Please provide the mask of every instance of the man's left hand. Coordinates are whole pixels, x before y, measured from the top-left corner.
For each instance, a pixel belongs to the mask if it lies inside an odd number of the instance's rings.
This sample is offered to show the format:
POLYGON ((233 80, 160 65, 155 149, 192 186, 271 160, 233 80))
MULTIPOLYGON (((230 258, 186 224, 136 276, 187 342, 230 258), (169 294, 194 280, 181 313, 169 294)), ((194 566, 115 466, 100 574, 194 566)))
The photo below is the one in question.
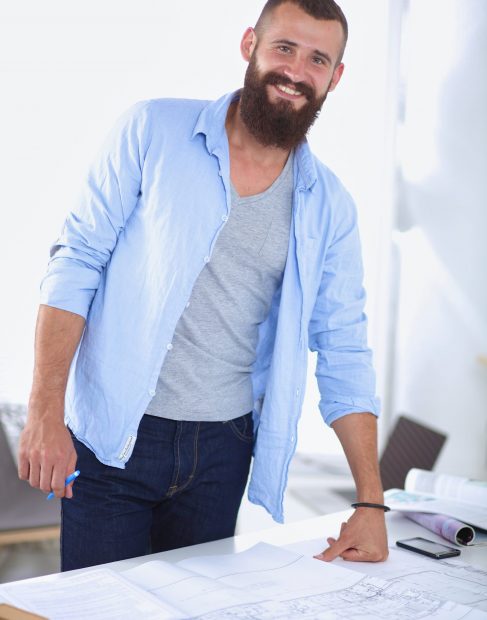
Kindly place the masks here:
POLYGON ((326 540, 330 546, 314 558, 330 562, 339 556, 345 560, 354 561, 374 562, 385 561, 388 556, 387 536, 384 513, 374 508, 358 508, 346 523, 342 524, 338 539, 330 537, 326 540))

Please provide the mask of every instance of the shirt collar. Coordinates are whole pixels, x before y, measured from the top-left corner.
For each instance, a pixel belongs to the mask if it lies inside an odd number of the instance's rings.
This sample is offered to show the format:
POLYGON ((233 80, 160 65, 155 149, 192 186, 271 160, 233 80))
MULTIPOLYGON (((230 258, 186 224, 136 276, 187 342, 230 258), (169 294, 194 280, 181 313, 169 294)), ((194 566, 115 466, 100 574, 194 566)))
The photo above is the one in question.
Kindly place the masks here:
MULTIPOLYGON (((198 117, 193 131, 192 138, 199 134, 205 135, 207 148, 209 153, 218 155, 227 150, 228 146, 227 138, 225 128, 225 123, 228 110, 231 103, 239 98, 240 90, 226 94, 217 100, 210 102, 203 108, 198 117)), ((306 189, 310 189, 316 181, 317 176, 316 165, 307 140, 303 140, 295 150, 295 160, 297 165, 298 175, 298 188, 306 189)))

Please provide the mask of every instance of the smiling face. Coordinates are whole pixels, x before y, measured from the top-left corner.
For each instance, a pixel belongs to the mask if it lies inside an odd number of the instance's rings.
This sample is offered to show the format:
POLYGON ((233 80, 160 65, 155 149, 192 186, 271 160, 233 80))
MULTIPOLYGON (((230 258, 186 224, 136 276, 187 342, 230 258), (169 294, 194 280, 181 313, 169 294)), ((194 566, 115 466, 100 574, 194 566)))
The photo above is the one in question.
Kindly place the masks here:
POLYGON ((339 21, 316 19, 292 3, 284 3, 276 8, 266 19, 258 35, 251 29, 247 30, 242 40, 241 50, 244 57, 249 63, 240 102, 241 117, 248 129, 263 145, 289 149, 297 145, 305 136, 309 128, 317 117, 329 91, 335 88, 343 71, 343 64, 338 63, 343 47, 343 32, 339 21))

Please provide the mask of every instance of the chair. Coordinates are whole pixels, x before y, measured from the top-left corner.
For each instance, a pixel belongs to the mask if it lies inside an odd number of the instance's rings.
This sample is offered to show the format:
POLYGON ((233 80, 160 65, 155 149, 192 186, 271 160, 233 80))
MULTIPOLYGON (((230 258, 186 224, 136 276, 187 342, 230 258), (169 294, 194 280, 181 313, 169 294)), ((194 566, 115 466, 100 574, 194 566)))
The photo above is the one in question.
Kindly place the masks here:
POLYGON ((380 472, 384 490, 392 488, 404 488, 405 479, 410 469, 415 468, 427 470, 432 470, 447 438, 445 434, 427 427, 405 416, 400 416, 388 440, 380 461, 380 472))

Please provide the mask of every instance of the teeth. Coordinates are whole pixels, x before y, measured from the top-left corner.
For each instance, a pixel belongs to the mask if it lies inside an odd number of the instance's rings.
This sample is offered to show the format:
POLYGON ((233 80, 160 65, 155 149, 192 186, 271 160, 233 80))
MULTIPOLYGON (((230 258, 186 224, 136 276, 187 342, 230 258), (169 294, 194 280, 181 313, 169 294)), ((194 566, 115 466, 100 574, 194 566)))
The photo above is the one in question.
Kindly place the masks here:
POLYGON ((291 88, 290 87, 278 84, 277 87, 278 89, 287 94, 297 96, 302 94, 301 92, 294 90, 291 88))

